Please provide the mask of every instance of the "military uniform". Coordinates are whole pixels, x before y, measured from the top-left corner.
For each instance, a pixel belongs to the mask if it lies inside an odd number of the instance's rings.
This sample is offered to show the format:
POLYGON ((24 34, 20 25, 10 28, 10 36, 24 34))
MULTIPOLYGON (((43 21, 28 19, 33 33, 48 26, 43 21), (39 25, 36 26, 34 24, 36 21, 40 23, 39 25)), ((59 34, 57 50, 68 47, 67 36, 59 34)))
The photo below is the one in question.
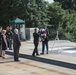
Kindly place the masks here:
POLYGON ((7 44, 10 51, 12 48, 12 31, 11 30, 7 30, 6 33, 7 44))

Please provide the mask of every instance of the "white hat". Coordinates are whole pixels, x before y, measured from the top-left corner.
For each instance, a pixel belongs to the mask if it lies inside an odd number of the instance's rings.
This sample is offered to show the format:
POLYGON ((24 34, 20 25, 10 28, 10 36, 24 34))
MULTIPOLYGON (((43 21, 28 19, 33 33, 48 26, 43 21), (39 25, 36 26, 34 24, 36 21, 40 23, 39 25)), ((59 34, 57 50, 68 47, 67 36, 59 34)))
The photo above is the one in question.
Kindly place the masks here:
POLYGON ((18 33, 18 29, 14 29, 14 32, 17 34, 18 33))
POLYGON ((45 29, 42 29, 42 31, 45 31, 45 29))

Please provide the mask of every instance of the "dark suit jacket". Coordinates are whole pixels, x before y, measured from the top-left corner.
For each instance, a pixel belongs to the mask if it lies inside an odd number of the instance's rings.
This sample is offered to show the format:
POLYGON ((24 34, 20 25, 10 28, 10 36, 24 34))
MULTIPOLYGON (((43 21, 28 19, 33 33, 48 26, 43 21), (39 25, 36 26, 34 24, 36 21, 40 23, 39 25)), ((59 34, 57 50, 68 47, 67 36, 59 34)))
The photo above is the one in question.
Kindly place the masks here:
POLYGON ((16 47, 17 48, 21 46, 20 38, 19 38, 18 34, 15 34, 14 32, 13 37, 13 47, 16 47))
POLYGON ((39 42, 39 37, 38 33, 34 32, 33 34, 34 42, 35 44, 39 42))

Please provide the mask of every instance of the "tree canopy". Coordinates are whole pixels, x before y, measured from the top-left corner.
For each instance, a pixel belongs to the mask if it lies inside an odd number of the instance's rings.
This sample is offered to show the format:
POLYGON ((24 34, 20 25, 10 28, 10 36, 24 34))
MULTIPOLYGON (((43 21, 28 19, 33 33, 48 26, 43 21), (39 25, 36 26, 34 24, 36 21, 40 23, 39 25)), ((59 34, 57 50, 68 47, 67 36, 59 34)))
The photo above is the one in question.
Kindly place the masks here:
POLYGON ((76 0, 53 0, 56 2, 60 2, 62 4, 62 8, 67 9, 72 9, 76 10, 76 0))
POLYGON ((47 11, 46 13, 47 8, 47 4, 49 4, 43 0, 1 0, 0 3, 0 8, 1 12, 0 10, 1 17, 0 15, 0 21, 3 23, 1 24, 5 26, 9 24, 9 20, 10 20, 14 19, 18 17, 22 19, 25 19, 26 21, 26 26, 29 27, 36 27, 40 25, 44 22, 44 24, 46 19, 47 21, 47 13, 46 15, 47 11))
MULTIPOLYGON (((76 41, 76 26, 75 28, 76 24, 76 0, 54 0, 54 3, 49 3, 44 0, 0 0, 0 25, 5 26, 9 25, 9 20, 12 20, 18 17, 19 18, 20 18, 26 21, 26 27, 42 27, 44 25, 49 26, 49 28, 50 32, 56 31, 58 30, 61 35, 60 37, 64 36, 65 38, 70 40, 72 41, 76 41)), ((52 33, 49 34, 51 34, 52 37, 52 33)))

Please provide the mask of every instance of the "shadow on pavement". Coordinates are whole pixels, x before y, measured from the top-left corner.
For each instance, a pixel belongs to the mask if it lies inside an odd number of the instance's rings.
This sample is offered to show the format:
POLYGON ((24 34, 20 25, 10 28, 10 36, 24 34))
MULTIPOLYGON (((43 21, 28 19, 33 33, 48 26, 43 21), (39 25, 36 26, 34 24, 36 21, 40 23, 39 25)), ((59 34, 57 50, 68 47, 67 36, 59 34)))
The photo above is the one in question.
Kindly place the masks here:
POLYGON ((12 60, 9 61, 1 61, 0 64, 9 63, 15 62, 12 60))
MULTIPOLYGON (((50 59, 39 57, 34 57, 30 55, 25 54, 21 54, 20 52, 20 57, 23 58, 32 60, 44 63, 49 64, 55 65, 58 66, 67 68, 76 70, 76 64, 68 63, 65 61, 66 62, 61 61, 57 61, 57 60, 50 59)), ((6 51, 6 54, 11 55, 13 56, 13 52, 6 51)))

